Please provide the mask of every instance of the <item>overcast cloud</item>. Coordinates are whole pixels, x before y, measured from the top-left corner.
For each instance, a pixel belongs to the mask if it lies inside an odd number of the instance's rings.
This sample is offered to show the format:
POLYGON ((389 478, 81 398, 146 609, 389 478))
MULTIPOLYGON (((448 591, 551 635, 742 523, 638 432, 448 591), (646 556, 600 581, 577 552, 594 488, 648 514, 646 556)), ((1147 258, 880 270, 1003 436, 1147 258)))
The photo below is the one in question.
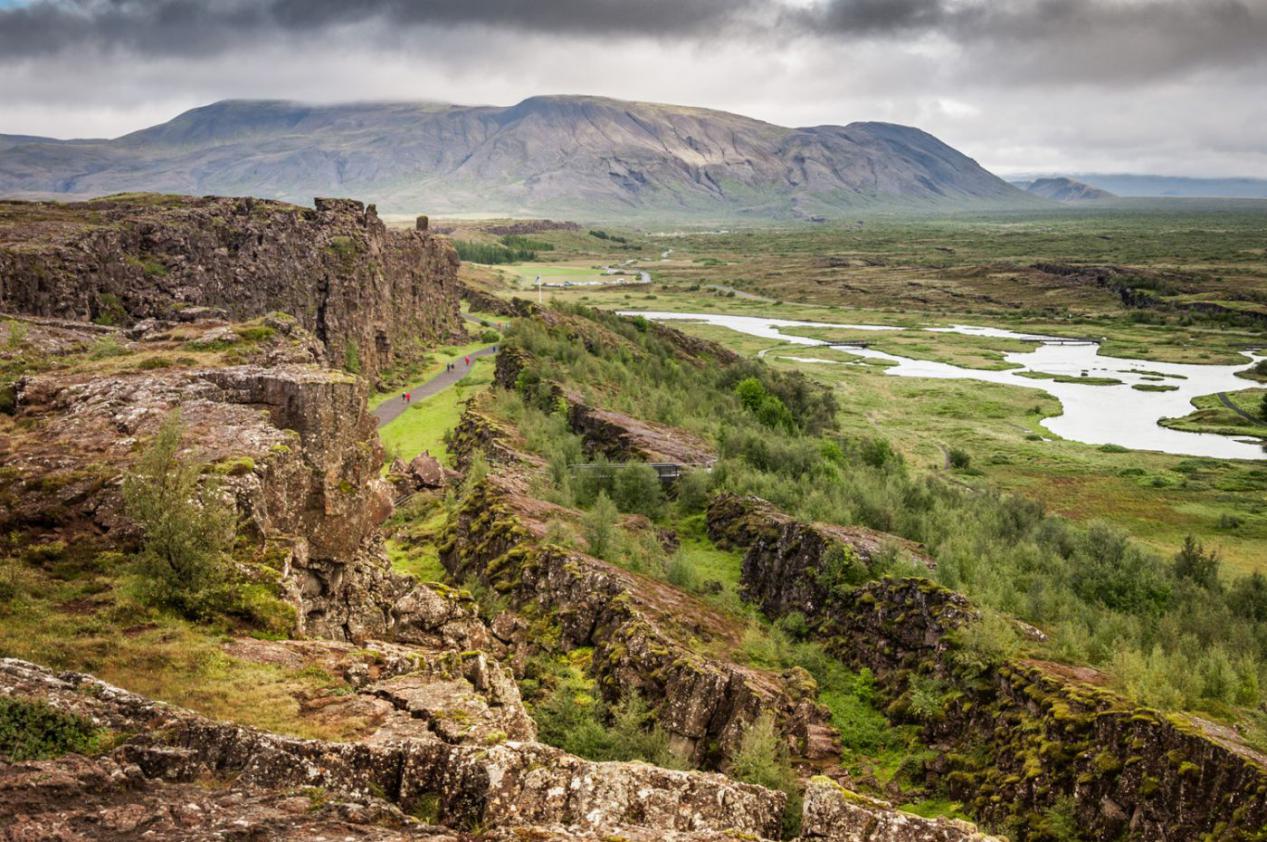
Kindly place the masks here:
POLYGON ((168 119, 182 110, 222 98, 257 97, 312 100, 419 99, 504 105, 541 93, 584 93, 716 107, 792 126, 879 119, 921 126, 1001 173, 1038 170, 1115 171, 1267 177, 1267 0, 538 0, 0 0, 0 132, 65 137, 114 136, 168 119))

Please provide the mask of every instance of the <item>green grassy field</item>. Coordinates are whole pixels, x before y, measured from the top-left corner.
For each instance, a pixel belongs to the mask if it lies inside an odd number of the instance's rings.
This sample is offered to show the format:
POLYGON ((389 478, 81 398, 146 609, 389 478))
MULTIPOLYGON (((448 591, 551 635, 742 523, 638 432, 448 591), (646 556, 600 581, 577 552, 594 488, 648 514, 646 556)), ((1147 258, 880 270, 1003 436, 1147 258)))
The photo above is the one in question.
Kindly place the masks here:
MULTIPOLYGON (((1004 353, 1028 347, 1016 341, 922 332, 911 328, 971 324, 1100 341, 1102 356, 1199 364, 1249 363, 1244 350, 1267 345, 1267 332, 1251 316, 1267 298, 1267 258, 1262 245, 1267 202, 1139 202, 1103 207, 933 219, 865 218, 862 224, 681 232, 623 231, 621 248, 575 231, 533 235, 556 243, 549 266, 583 260, 595 266, 632 258, 656 281, 651 288, 546 290, 544 297, 612 309, 728 313, 826 322, 884 324, 908 329, 884 334, 795 328, 788 332, 834 339, 862 339, 889 353, 982 368, 1005 369, 1004 353), (1119 268, 1128 280, 1159 296, 1153 307, 1126 307, 1118 293, 1089 280, 1072 280, 1035 269, 1037 265, 1119 268), (1193 311, 1193 302, 1234 302, 1233 315, 1193 311)), ((891 439, 914 464, 944 472, 949 448, 969 451, 973 467, 959 482, 1020 492, 1071 518, 1111 520, 1162 552, 1175 552, 1188 533, 1221 551, 1228 572, 1265 570, 1267 466, 1143 452, 1118 453, 1056 438, 1038 423, 1061 412, 1059 402, 1035 388, 886 377, 882 365, 822 365, 789 361, 788 355, 851 360, 847 352, 805 348, 704 325, 675 323, 689 332, 781 366, 796 367, 834 386, 841 397, 843 422, 850 431, 878 431, 891 439)), ((1213 405, 1201 405, 1192 417, 1173 423, 1181 429, 1263 435, 1264 430, 1213 405)), ((1242 392, 1235 397, 1254 413, 1258 393, 1242 392)), ((516 266, 516 272, 537 272, 532 263, 516 266)))
POLYGON ((446 433, 456 425, 461 415, 465 401, 475 391, 492 383, 493 363, 489 358, 479 358, 473 362, 470 371, 463 380, 433 396, 415 402, 397 418, 379 429, 379 434, 389 458, 399 457, 407 461, 425 450, 443 462, 447 462, 448 454, 444 439, 446 433))

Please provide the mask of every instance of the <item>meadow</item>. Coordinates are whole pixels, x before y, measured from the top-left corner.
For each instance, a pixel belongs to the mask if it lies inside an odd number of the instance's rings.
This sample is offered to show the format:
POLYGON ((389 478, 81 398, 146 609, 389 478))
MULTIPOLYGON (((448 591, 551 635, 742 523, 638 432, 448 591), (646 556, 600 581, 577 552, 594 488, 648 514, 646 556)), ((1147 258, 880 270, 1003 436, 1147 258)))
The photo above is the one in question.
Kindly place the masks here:
MULTIPOLYGON (((968 324, 1098 340, 1104 355, 1179 363, 1230 364, 1246 361, 1243 351, 1267 344, 1258 309, 1267 305, 1267 203, 1178 201, 1128 202, 1045 211, 920 219, 877 216, 846 223, 758 228, 620 231, 621 244, 577 230, 537 232, 533 238, 552 243, 546 266, 597 266, 635 258, 656 282, 648 288, 546 289, 544 298, 605 308, 723 313, 830 322, 887 324, 907 329, 882 335, 790 329, 789 333, 866 341, 893 354, 984 368, 1004 368, 1003 353, 1020 349, 1014 340, 926 333, 915 328, 968 324), (1094 279, 1099 269, 1112 270, 1107 284, 1094 279), (1142 297, 1128 306, 1121 290, 1142 297)), ((833 387, 839 399, 841 427, 853 433, 882 433, 914 465, 971 489, 1014 491, 1075 520, 1112 522, 1160 553, 1175 553, 1189 534, 1218 551, 1229 575, 1267 569, 1267 465, 1092 446, 1055 438, 1038 423, 1061 412, 1059 401, 1037 389, 963 381, 927 381, 886 376, 883 365, 850 366, 806 364, 787 359, 806 349, 706 325, 678 323, 679 328, 783 368, 797 368, 833 387), (969 455, 967 468, 950 468, 947 454, 956 449, 969 455)), ((1207 397, 1176 428, 1254 436, 1267 433, 1207 397)), ((507 293, 534 269, 527 265, 463 268, 470 282, 507 293)), ((1234 399, 1256 411, 1260 399, 1251 390, 1234 399)))

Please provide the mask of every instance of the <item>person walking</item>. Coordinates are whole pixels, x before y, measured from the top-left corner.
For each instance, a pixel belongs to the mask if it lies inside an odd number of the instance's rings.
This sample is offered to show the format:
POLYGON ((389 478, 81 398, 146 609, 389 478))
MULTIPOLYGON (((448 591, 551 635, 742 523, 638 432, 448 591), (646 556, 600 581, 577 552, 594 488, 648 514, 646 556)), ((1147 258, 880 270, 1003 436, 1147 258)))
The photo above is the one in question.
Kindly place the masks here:
POLYGON ((465 355, 465 365, 469 367, 471 363, 471 359, 469 355, 465 355))

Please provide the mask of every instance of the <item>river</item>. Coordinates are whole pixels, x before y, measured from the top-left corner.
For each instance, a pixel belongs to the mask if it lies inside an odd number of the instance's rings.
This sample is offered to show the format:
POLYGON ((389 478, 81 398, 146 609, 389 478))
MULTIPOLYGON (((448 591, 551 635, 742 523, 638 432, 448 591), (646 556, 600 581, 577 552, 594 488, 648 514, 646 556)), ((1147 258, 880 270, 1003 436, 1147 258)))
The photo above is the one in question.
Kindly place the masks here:
MULTIPOLYGON (((1214 434, 1186 432, 1159 426, 1159 419, 1189 414, 1193 397, 1219 392, 1234 392, 1256 386, 1254 382, 1235 375, 1259 358, 1247 352, 1244 365, 1204 365, 1171 363, 1101 356, 1098 343, 1068 344, 1068 339, 971 325, 957 325, 924 330, 1023 340, 1035 343, 1034 351, 1006 353, 1005 360, 1020 367, 1004 371, 984 370, 898 356, 871 348, 843 347, 849 354, 895 363, 884 370, 888 375, 937 379, 967 379, 1039 389, 1060 399, 1064 414, 1042 420, 1042 426, 1062 438, 1093 445, 1118 445, 1126 448, 1214 458, 1265 460, 1267 453, 1258 441, 1214 434), (1020 371, 1072 377, 1110 378, 1122 381, 1118 386, 1027 378, 1020 371), (1173 391, 1141 391, 1131 387, 1136 384, 1176 386, 1173 391)), ((828 347, 830 342, 780 332, 785 327, 809 327, 875 331, 902 330, 893 326, 813 322, 734 315, 622 310, 624 315, 639 315, 655 321, 686 320, 705 323, 772 340, 805 346, 828 347)), ((792 357, 803 364, 851 364, 844 361, 808 357, 792 357)))

